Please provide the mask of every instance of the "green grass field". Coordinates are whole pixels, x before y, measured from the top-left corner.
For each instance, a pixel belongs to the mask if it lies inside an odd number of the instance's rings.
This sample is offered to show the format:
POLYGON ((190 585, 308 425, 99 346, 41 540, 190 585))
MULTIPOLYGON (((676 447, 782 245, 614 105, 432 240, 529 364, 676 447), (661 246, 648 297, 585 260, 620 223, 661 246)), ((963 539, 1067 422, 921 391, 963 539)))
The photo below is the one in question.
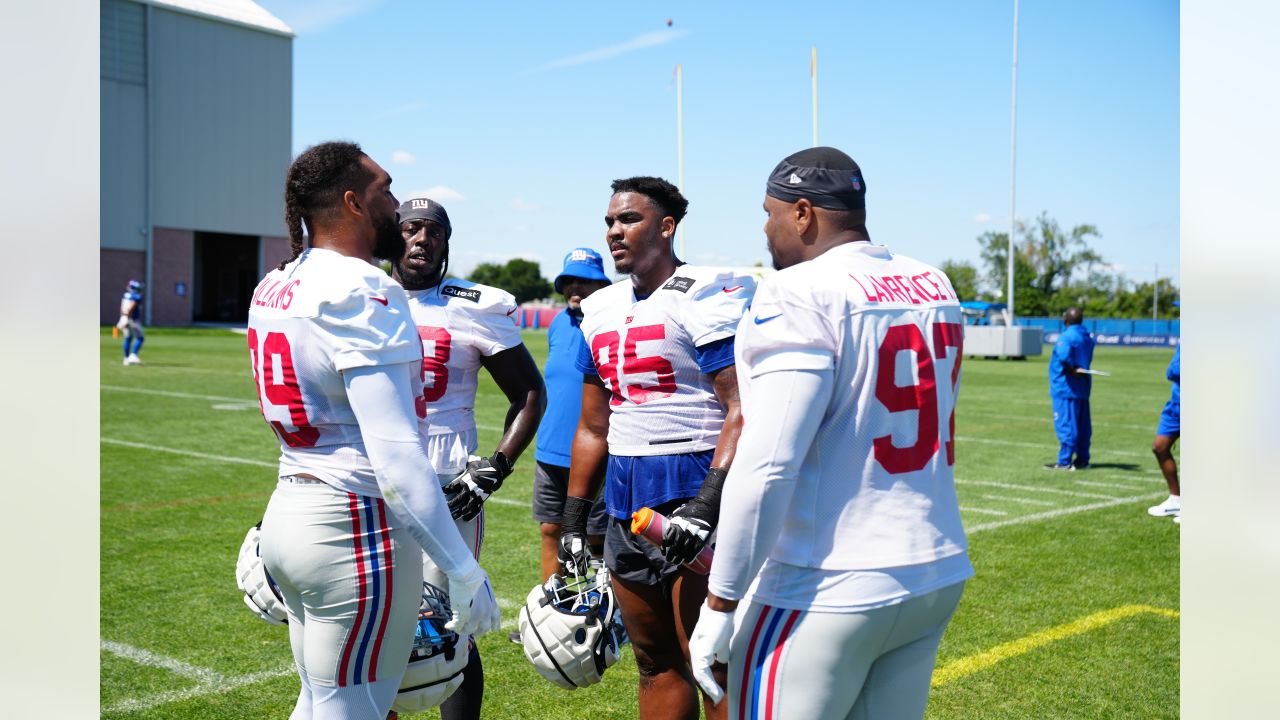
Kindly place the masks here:
MULTIPOLYGON (((1172 354, 1169 350, 1098 348, 1094 366, 1114 374, 1095 380, 1093 470, 1073 473, 1045 471, 1041 465, 1056 458, 1044 357, 1022 362, 966 359, 956 423, 958 489, 976 571, 942 644, 928 718, 1176 718, 1179 711, 1179 526, 1144 512, 1166 494, 1149 448, 1159 411, 1170 393, 1163 371, 1172 354)), ((101 340, 101 701, 103 718, 287 718, 297 693, 285 629, 258 621, 243 606, 233 579, 236 554, 247 527, 259 519, 274 484, 278 441, 259 416, 243 336, 222 330, 149 330, 143 367, 122 367, 119 344, 104 331, 101 340)), ((522 599, 538 580, 538 532, 529 512, 533 463, 531 449, 489 508, 483 562, 504 601, 505 629, 479 640, 486 667, 486 718, 628 718, 636 716, 635 668, 628 652, 598 686, 570 694, 541 678, 506 638, 522 599)), ((483 375, 476 408, 482 452, 496 444, 505 406, 494 384, 483 375)), ((528 332, 524 338, 535 359, 546 356, 546 333, 528 332)))

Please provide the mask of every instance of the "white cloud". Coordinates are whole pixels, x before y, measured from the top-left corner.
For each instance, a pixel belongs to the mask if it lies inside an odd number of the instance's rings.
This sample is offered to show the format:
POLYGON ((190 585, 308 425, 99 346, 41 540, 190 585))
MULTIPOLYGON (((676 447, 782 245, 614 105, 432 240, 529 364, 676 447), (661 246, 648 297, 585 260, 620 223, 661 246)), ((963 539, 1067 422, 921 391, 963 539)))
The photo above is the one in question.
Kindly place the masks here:
POLYGON ((525 211, 530 212, 539 210, 540 206, 519 196, 511 200, 510 205, 511 208, 518 211, 525 211))
POLYGON ((442 185, 438 185, 411 193, 405 199, 428 197, 442 204, 464 202, 466 197, 456 190, 447 186, 442 185))
POLYGON ((402 165, 411 165, 416 162, 416 158, 409 152, 402 150, 397 150, 392 153, 391 160, 393 164, 402 165))
POLYGON ((382 0, 263 0, 262 4, 268 11, 284 20, 298 35, 318 33, 337 25, 346 20, 374 9, 381 4, 382 0))
POLYGON ((990 214, 986 213, 977 213, 973 218, 973 222, 978 223, 986 223, 991 222, 993 218, 990 214))
POLYGON ((586 64, 616 57, 638 50, 666 44, 689 33, 682 29, 644 33, 621 43, 558 59, 533 69, 528 72, 537 72, 586 64))

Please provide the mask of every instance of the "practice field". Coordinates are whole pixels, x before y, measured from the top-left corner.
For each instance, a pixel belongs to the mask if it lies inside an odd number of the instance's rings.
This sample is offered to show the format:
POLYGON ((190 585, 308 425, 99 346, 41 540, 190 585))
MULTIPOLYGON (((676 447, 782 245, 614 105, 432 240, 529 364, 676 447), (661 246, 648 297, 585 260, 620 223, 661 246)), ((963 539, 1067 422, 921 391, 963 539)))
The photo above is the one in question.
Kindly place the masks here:
MULTIPOLYGON (((1113 375, 1095 379, 1093 470, 1055 473, 1041 468, 1056 457, 1044 357, 1022 362, 965 359, 957 421, 956 480, 976 571, 942 644, 928 718, 1177 718, 1179 709, 1179 525, 1146 516, 1145 508, 1167 495, 1149 448, 1158 414, 1170 391, 1163 374, 1172 351, 1098 347, 1094 366, 1113 375)), ((104 331, 101 338, 101 705, 105 718, 286 718, 298 691, 284 628, 266 625, 244 609, 233 579, 236 555, 246 529, 260 518, 274 483, 278 443, 259 414, 243 336, 226 330, 148 330, 143 366, 122 367, 119 344, 104 331)), ((488 506, 487 538, 481 559, 503 600, 504 629, 479 640, 486 667, 486 718, 630 718, 636 716, 635 666, 628 651, 598 686, 569 693, 540 678, 507 636, 524 595, 538 582, 538 535, 530 511, 532 447, 488 506)), ((477 406, 481 451, 490 452, 498 437, 506 402, 483 372, 477 406)), ((539 363, 546 355, 546 333, 526 332, 525 341, 539 363)))

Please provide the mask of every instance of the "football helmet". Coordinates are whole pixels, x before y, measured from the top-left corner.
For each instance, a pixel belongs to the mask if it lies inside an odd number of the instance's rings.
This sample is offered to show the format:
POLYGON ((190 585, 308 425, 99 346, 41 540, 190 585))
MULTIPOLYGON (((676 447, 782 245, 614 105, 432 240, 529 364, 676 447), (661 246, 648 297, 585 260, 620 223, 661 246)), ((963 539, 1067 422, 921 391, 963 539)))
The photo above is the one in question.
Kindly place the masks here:
POLYGON ((283 599, 277 585, 267 570, 259 554, 259 541, 261 521, 250 528, 241 546, 236 566, 237 587, 242 591, 244 604, 259 617, 270 624, 279 625, 287 624, 287 614, 283 599))
POLYGON ((621 646, 627 639, 607 570, 599 561, 592 561, 587 576, 566 578, 558 574, 551 576, 546 583, 532 588, 519 615, 519 630, 525 655, 543 677, 564 688, 571 690, 599 682, 605 670, 619 659, 621 646))
POLYGON ((453 617, 448 597, 443 589, 424 581, 422 601, 410 658, 392 709, 399 713, 417 713, 439 705, 454 693, 463 682, 463 673, 468 663, 470 637, 461 638, 454 632, 443 627, 453 617))
POLYGON ((144 285, 141 281, 131 279, 127 285, 127 289, 131 291, 141 291, 144 285))

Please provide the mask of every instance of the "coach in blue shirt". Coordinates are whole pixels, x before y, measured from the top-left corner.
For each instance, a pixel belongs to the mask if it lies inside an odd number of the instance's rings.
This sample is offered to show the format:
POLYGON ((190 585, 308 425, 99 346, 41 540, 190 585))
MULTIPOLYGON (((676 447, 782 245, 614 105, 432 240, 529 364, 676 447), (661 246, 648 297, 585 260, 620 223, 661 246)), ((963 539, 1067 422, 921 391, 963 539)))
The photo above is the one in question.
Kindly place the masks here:
POLYGON ((1093 337, 1083 326, 1083 313, 1078 307, 1070 307, 1063 315, 1064 328, 1057 341, 1049 361, 1050 394, 1053 408, 1055 428, 1060 444, 1060 452, 1056 463, 1046 464, 1046 468, 1056 470, 1074 470, 1087 468, 1090 463, 1091 422, 1089 401, 1091 386, 1091 376, 1081 372, 1090 368, 1095 344, 1093 337))
MULTIPOLYGON (((567 489, 571 447, 581 408, 583 373, 576 369, 575 360, 585 342, 579 327, 582 319, 581 300, 610 283, 601 256, 592 249, 576 248, 566 255, 562 272, 554 281, 555 290, 565 296, 567 308, 555 317, 548 329, 548 357, 543 371, 547 392, 547 407, 539 427, 536 442, 533 517, 541 524, 541 566, 544 579, 558 570, 557 549, 567 489)), ((588 529, 589 543, 598 546, 602 544, 607 521, 603 502, 600 498, 593 507, 588 529)))

